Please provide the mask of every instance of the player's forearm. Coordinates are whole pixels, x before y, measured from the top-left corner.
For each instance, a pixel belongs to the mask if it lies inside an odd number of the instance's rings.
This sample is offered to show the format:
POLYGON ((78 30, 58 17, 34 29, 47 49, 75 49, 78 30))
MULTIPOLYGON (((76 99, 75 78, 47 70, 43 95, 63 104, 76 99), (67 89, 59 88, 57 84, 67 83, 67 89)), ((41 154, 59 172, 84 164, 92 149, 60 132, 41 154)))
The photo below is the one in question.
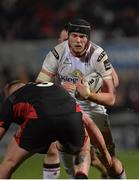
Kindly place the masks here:
POLYGON ((90 93, 90 94, 87 99, 93 102, 94 102, 107 106, 113 106, 115 102, 115 95, 112 93, 90 93))

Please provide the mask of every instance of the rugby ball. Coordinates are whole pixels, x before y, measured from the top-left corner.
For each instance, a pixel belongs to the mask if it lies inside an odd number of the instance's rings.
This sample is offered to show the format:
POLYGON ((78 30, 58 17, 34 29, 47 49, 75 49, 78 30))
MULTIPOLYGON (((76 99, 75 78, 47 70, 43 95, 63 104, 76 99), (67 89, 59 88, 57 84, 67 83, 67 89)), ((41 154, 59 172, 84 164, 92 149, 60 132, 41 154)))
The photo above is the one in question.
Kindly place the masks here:
POLYGON ((89 73, 86 77, 85 75, 85 78, 87 81, 89 85, 90 91, 93 92, 98 92, 100 89, 103 83, 103 81, 102 76, 98 73, 94 72, 90 74, 89 73))

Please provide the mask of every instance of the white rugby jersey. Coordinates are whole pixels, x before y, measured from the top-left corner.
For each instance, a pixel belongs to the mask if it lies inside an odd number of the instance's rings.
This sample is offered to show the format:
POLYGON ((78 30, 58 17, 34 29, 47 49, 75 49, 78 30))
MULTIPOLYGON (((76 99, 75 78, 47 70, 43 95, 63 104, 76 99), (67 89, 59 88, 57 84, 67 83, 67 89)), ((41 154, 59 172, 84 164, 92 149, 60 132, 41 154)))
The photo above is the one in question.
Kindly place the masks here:
MULTIPOLYGON (((63 81, 67 81, 75 84, 79 78, 79 77, 83 75, 85 76, 91 73, 95 72, 99 72, 103 78, 103 79, 110 78, 111 78, 111 74, 112 70, 111 69, 111 65, 108 59, 108 57, 106 53, 102 48, 95 44, 91 42, 90 43, 89 47, 87 50, 86 54, 82 57, 74 57, 71 53, 69 48, 68 41, 64 41, 64 42, 59 44, 52 49, 47 55, 45 59, 42 67, 43 69, 48 71, 48 72, 56 74, 56 76, 61 82, 63 81)), ((90 114, 90 111, 98 111, 102 113, 105 113, 106 111, 105 107, 101 105, 88 101, 89 100, 81 101, 77 100, 77 102, 82 106, 83 110, 90 114)), ((72 91, 72 96, 74 96, 74 94, 72 91)))

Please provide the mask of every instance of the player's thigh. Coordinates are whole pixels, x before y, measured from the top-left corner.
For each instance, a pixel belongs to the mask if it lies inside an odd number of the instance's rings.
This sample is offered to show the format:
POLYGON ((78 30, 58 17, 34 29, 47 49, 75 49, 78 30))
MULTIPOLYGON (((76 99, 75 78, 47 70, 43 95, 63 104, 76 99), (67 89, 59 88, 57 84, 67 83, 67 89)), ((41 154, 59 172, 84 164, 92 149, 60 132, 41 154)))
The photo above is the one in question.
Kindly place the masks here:
POLYGON ((74 153, 79 152, 83 145, 85 140, 85 131, 84 124, 82 118, 82 113, 72 113, 67 116, 63 117, 63 119, 61 121, 61 128, 59 132, 59 139, 60 143, 63 145, 63 151, 64 151, 71 154, 72 153, 74 153))
POLYGON ((113 139, 111 130, 109 118, 107 114, 93 113, 92 117, 94 121, 100 130, 103 136, 108 149, 111 154, 114 154, 115 152, 113 139))
POLYGON ((18 165, 24 160, 30 156, 34 154, 31 154, 27 151, 24 149, 20 147, 19 147, 14 138, 13 138, 8 146, 6 153, 4 157, 4 159, 3 163, 7 163, 9 166, 14 167, 18 165))

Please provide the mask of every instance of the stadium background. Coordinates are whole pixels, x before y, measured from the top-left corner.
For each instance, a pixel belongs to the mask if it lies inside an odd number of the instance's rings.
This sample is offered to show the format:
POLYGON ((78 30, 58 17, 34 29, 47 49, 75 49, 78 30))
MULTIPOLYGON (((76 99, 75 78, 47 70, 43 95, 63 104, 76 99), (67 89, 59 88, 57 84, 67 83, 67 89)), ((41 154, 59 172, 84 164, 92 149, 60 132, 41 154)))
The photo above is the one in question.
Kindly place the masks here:
MULTIPOLYGON (((91 40, 103 47, 107 52, 112 63, 119 75, 120 81, 120 85, 117 91, 117 100, 115 106, 108 109, 110 116, 113 135, 116 143, 116 148, 121 159, 124 163, 128 174, 128 178, 139 178, 139 172, 134 170, 138 168, 139 160, 139 1, 135 0, 83 0, 69 0, 65 1, 61 0, 53 0, 49 1, 43 0, 1 0, 0 3, 0 93, 5 83, 13 79, 21 79, 26 81, 35 79, 40 69, 46 54, 53 46, 57 44, 57 38, 61 28, 66 22, 75 17, 79 17, 84 18, 90 22, 92 26, 91 40)), ((41 156, 35 156, 34 158, 28 161, 16 172, 14 177, 31 178, 41 178, 41 156), (31 165, 33 170, 36 174, 28 172, 29 163, 31 165)), ((0 152, 2 157, 9 140, 16 127, 12 126, 4 139, 0 142, 0 152)), ((97 177, 97 171, 91 169, 91 177, 97 177)), ((2 102, 2 96, 0 96, 0 102, 2 102)))

